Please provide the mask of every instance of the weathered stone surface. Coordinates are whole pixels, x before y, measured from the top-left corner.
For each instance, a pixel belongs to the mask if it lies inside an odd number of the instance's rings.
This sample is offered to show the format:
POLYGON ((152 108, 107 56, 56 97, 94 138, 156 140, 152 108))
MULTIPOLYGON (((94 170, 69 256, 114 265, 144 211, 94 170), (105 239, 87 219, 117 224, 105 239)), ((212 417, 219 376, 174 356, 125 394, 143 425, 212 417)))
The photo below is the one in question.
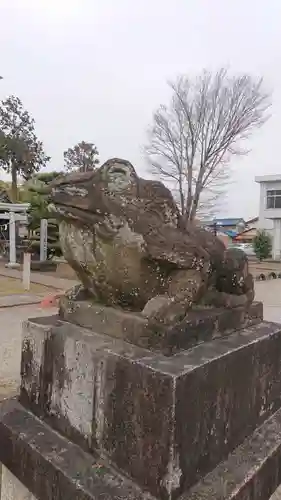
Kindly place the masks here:
POLYGON ((84 452, 76 445, 59 435, 25 409, 14 399, 0 403, 0 460, 38 500, 64 500, 68 499, 83 500, 95 500, 99 499, 110 500, 139 500, 148 499, 149 495, 142 493, 127 480, 111 470, 104 462, 84 452))
POLYGON ((21 401, 28 406, 39 416, 47 417, 56 428, 87 449, 96 449, 111 456, 114 461, 119 456, 117 465, 126 469, 133 476, 141 477, 147 486, 155 484, 155 475, 163 476, 168 466, 171 433, 172 379, 137 363, 138 359, 149 356, 149 352, 125 345, 121 342, 115 344, 113 340, 106 336, 93 335, 74 326, 65 324, 50 331, 33 323, 26 331, 23 347, 21 401), (38 363, 38 352, 42 352, 42 361, 38 363), (34 359, 30 354, 34 349, 36 354, 34 359), (157 411, 161 408, 161 416, 157 411))
POLYGON ((50 422, 57 429, 85 448, 106 457, 142 487, 163 500, 170 500, 187 490, 202 477, 215 467, 266 419, 281 407, 281 333, 279 325, 263 322, 226 337, 216 339, 170 357, 128 344, 122 341, 62 322, 55 318, 50 328, 40 325, 41 318, 25 323, 22 363, 21 403, 50 422))
POLYGON ((281 482, 281 470, 280 466, 281 456, 281 411, 279 410, 258 429, 253 434, 250 438, 246 440, 229 456, 227 460, 219 465, 209 474, 205 477, 194 487, 181 497, 184 500, 224 500, 228 499, 235 500, 268 500, 281 482))
POLYGON ((50 188, 51 209, 60 222, 60 243, 64 257, 77 274, 83 285, 83 289, 72 291, 71 297, 80 300, 84 294, 99 303, 145 314, 151 324, 171 326, 182 320, 194 304, 200 303, 231 308, 239 306, 247 307, 254 299, 253 280, 248 270, 248 261, 244 252, 236 249, 225 249, 223 243, 211 233, 193 225, 186 226, 169 189, 160 182, 140 178, 131 164, 127 161, 116 158, 108 161, 98 169, 89 173, 74 173, 55 180, 50 188))
POLYGON ((246 311, 244 307, 237 307, 232 309, 199 307, 190 311, 185 319, 173 327, 151 327, 150 323, 140 314, 125 312, 119 309, 98 305, 88 301, 76 301, 64 296, 61 301, 59 315, 61 319, 96 332, 123 339, 138 346, 162 352, 166 355, 171 355, 178 351, 190 348, 198 344, 224 335, 228 335, 237 330, 259 323, 263 318, 263 303, 253 303, 246 311))
MULTIPOLYGON (((23 485, 31 491, 36 499, 41 500, 74 498, 78 500, 92 500, 100 498, 122 500, 131 500, 152 499, 147 492, 142 492, 125 478, 110 469, 103 460, 85 453, 77 446, 59 435, 25 409, 15 399, 0 403, 0 460, 17 479, 17 493, 23 490, 23 485)), ((181 496, 182 500, 258 500, 267 500, 281 482, 281 412, 280 410, 267 420, 224 461, 194 486, 181 496)))

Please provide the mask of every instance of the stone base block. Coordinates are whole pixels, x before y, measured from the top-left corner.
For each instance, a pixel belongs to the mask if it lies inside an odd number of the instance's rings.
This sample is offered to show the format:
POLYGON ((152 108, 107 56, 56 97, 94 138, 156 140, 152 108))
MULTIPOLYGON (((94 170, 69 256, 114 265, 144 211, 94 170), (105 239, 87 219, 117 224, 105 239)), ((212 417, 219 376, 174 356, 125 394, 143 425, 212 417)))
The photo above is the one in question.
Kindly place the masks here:
POLYGON ((168 356, 179 351, 188 349, 203 342, 222 336, 228 335, 233 332, 257 323, 263 319, 263 305, 259 302, 254 303, 247 309, 240 307, 232 309, 204 307, 196 307, 190 311, 185 319, 172 328, 150 329, 147 320, 141 313, 124 312, 120 309, 98 305, 90 301, 74 301, 63 295, 60 300, 60 309, 59 314, 61 319, 96 332, 125 340, 140 347, 162 352, 168 356))
POLYGON ((243 442, 230 456, 187 493, 182 496, 181 500, 204 500, 208 499, 213 500, 269 500, 281 482, 281 409, 274 416, 269 419, 251 435, 251 437, 243 442))
POLYGON ((58 434, 26 410, 15 400, 8 400, 0 404, 0 460, 16 478, 16 482, 10 481, 11 487, 7 484, 3 491, 6 495, 6 500, 37 500, 64 500, 68 499, 83 500, 95 500, 99 498, 125 500, 141 500, 146 497, 126 479, 115 473, 100 460, 84 452, 77 446, 58 434), (12 496, 14 492, 18 496, 12 496))
MULTIPOLYGON (((3 500, 63 500, 67 499, 84 500, 95 500, 99 498, 110 500, 148 500, 153 498, 145 491, 141 491, 135 485, 108 466, 105 462, 86 453, 77 446, 58 434, 50 427, 38 419, 13 399, 0 403, 0 460, 9 469, 8 476, 9 483, 2 489, 3 500)), ((279 410, 238 447, 229 457, 193 487, 182 495, 181 500, 268 500, 281 482, 281 410, 279 410)))
POLYGON ((60 432, 92 453, 98 453, 150 493, 164 500, 175 499, 213 469, 262 423, 281 407, 281 326, 272 323, 262 322, 226 337, 215 339, 169 357, 127 343, 106 335, 100 335, 52 317, 34 319, 25 323, 22 357, 22 382, 20 399, 23 405, 48 422, 60 432))

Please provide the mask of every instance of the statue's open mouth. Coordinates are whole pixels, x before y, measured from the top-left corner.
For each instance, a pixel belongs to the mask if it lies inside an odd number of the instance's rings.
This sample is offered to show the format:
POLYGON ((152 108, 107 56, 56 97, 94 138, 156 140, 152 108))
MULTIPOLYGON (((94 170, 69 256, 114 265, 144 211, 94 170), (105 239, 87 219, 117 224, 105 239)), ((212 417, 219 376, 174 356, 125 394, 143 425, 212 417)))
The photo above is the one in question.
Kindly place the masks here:
POLYGON ((64 204, 55 204, 53 203, 49 205, 49 211, 54 214, 54 216, 73 225, 90 227, 92 230, 95 226, 96 235, 97 234, 104 240, 109 240, 117 234, 119 229, 122 225, 122 221, 120 224, 116 224, 116 221, 113 222, 107 214, 99 214, 95 212, 79 208, 64 204))
POLYGON ((100 218, 99 218, 98 214, 88 210, 66 204, 59 203, 50 203, 48 207, 49 212, 52 213, 56 216, 60 217, 64 219, 69 219, 73 221, 79 221, 86 224, 89 223, 92 225, 98 222, 100 218))

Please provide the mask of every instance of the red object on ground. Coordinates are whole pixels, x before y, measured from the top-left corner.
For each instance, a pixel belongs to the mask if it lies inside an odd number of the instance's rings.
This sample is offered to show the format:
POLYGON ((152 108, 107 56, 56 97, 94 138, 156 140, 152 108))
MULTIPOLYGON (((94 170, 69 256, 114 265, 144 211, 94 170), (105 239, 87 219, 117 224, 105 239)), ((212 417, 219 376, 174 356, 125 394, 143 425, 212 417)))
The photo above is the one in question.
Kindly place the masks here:
POLYGON ((56 295, 51 295, 46 297, 41 301, 40 306, 43 308, 54 307, 58 307, 59 303, 59 298, 62 296, 59 294, 54 294, 56 295))

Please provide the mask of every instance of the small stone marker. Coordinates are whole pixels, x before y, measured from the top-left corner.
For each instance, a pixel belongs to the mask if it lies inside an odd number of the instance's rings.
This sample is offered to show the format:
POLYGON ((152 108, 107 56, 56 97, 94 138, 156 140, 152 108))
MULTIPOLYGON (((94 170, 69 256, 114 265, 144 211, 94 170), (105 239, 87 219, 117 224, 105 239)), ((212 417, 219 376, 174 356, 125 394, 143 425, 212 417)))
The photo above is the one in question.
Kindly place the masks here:
POLYGON ((31 254, 29 253, 24 253, 23 266, 23 277, 22 275, 23 287, 24 289, 29 291, 30 289, 30 280, 31 260, 31 254))
POLYGON ((40 226, 40 261, 46 261, 47 259, 47 235, 48 223, 47 219, 41 219, 40 226))

